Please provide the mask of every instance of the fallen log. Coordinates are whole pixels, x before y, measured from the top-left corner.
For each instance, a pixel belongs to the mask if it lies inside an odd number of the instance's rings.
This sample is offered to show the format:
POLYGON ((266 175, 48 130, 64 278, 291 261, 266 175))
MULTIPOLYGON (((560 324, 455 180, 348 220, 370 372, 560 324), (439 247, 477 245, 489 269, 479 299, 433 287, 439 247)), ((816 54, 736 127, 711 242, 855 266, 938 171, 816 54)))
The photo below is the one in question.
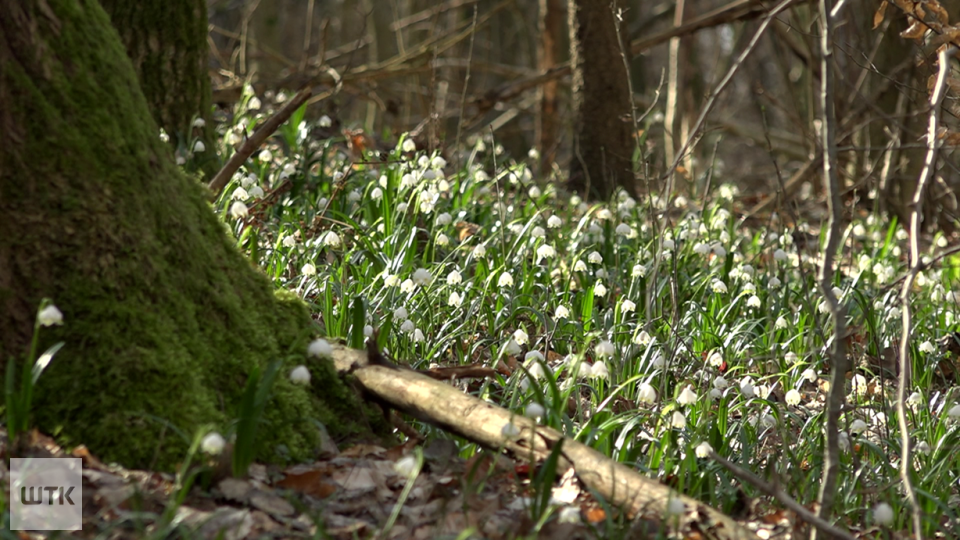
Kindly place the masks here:
POLYGON ((591 490, 625 511, 629 518, 641 516, 666 517, 670 500, 680 500, 684 505, 684 513, 675 516, 685 525, 689 524, 709 537, 724 540, 756 540, 757 536, 731 518, 709 506, 684 495, 613 460, 585 445, 567 438, 552 428, 541 426, 530 419, 464 393, 453 387, 425 376, 413 370, 396 366, 387 361, 374 349, 364 351, 333 345, 333 361, 340 374, 350 374, 364 391, 397 410, 437 426, 489 448, 509 450, 518 458, 543 462, 562 439, 559 471, 573 468, 580 481, 591 490), (504 426, 512 423, 519 435, 504 435, 504 426))

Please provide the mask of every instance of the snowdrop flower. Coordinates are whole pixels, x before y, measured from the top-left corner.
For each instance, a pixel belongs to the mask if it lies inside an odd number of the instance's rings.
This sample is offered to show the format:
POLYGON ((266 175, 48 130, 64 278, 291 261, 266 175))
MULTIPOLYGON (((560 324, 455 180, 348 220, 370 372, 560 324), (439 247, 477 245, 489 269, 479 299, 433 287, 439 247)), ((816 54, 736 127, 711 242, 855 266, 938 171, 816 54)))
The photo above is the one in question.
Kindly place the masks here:
POLYGON ((416 286, 413 280, 408 278, 408 279, 404 280, 400 285, 401 292, 406 293, 410 293, 414 291, 416 286))
POLYGON ((505 345, 503 350, 503 354, 507 356, 514 356, 518 355, 522 351, 521 347, 514 339, 510 339, 505 345))
POLYGON ((262 188, 258 185, 254 185, 249 191, 249 196, 255 199, 258 199, 264 197, 264 192, 262 188))
POLYGON ((741 380, 740 385, 740 390, 744 397, 749 399, 755 396, 756 394, 753 378, 748 376, 741 380))
POLYGON ((699 255, 705 255, 710 254, 711 248, 708 244, 704 243, 697 243, 692 250, 699 255))
POLYGON ((793 406, 798 406, 801 400, 801 394, 795 389, 791 389, 786 393, 785 397, 785 401, 788 405, 793 406))
POLYGON ((307 353, 309 357, 324 358, 332 357, 333 350, 330 344, 325 339, 315 339, 309 344, 307 353))
POLYGON ((544 360, 544 355, 538 351, 534 350, 527 352, 524 356, 524 361, 532 364, 544 360))
POLYGON ((609 372, 606 365, 604 361, 596 361, 593 365, 590 369, 591 369, 589 376, 593 378, 609 379, 609 372))
MULTIPOLYGON (((748 292, 753 293, 756 291, 756 287, 754 283, 750 282, 745 282, 742 288, 743 292, 748 292)), ((731 272, 731 275, 733 275, 733 272, 731 272)))
POLYGON ((486 254, 486 249, 484 245, 480 244, 475 247, 473 251, 473 256, 476 258, 484 258, 486 254))
POLYGON ((712 249, 714 253, 718 259, 722 259, 726 257, 727 253, 726 249, 718 242, 713 245, 712 249))
POLYGON ((449 296, 448 301, 448 305, 452 307, 461 307, 463 299, 455 290, 449 296))
POLYGON ((405 138, 401 145, 401 151, 407 153, 416 151, 416 143, 410 138, 405 138))
POLYGON ((416 474, 416 467, 417 461, 414 455, 409 454, 402 457, 395 462, 393 466, 394 470, 399 476, 409 478, 416 474))
POLYGON ((436 224, 442 226, 449 225, 452 221, 452 216, 448 213, 445 212, 438 215, 436 219, 436 224))
POLYGON ((775 323, 775 329, 781 330, 787 328, 788 324, 787 320, 782 316, 781 316, 779 317, 778 317, 775 323))
POLYGON ((212 455, 219 455, 224 449, 226 442, 222 435, 216 432, 211 432, 204 437, 201 442, 201 450, 205 453, 212 455))
POLYGON ((238 186, 231 194, 231 200, 245 200, 249 197, 249 193, 242 186, 238 186))
POLYGON ((948 417, 955 420, 960 417, 960 405, 955 405, 949 409, 947 415, 948 413, 948 417))
POLYGON ((811 383, 813 383, 817 381, 819 377, 815 370, 811 368, 806 368, 801 375, 801 377, 811 383))
POLYGON ((435 156, 431 162, 431 167, 434 169, 443 169, 447 164, 446 160, 442 156, 435 156))
POLYGON ((538 226, 535 226, 531 231, 531 236, 534 238, 541 238, 545 237, 545 231, 542 227, 538 226))
POLYGON ((613 218, 613 214, 610 210, 606 208, 602 208, 596 213, 596 218, 600 220, 609 220, 613 218))
POLYGON ((520 434, 520 429, 512 423, 506 423, 501 430, 501 433, 504 438, 511 439, 518 437, 520 434))
POLYGON ((406 319, 401 325, 400 330, 405 333, 409 334, 413 333, 416 329, 415 325, 410 319, 406 319))
POLYGON ((537 403, 532 402, 525 407, 524 415, 532 419, 536 420, 543 417, 545 414, 545 410, 543 406, 537 403))
POLYGON ((339 236, 335 232, 331 230, 326 233, 323 238, 323 243, 327 246, 333 248, 338 248, 341 244, 341 240, 339 236))
POLYGON ((934 352, 935 348, 933 344, 929 341, 925 341, 920 345, 919 350, 924 353, 929 354, 934 352))
POLYGON ((55 325, 62 325, 63 321, 63 314, 55 305, 51 304, 40 311, 37 316, 37 320, 41 326, 48 327, 55 325))
POLYGON ((502 288, 508 287, 512 287, 514 285, 514 281, 510 273, 505 270, 500 276, 498 282, 498 286, 502 288))
POLYGON ((513 335, 513 340, 515 341, 520 345, 524 345, 528 343, 529 337, 527 333, 522 328, 518 328, 513 335))
POLYGON ((769 287, 774 289, 779 288, 782 284, 781 280, 774 276, 775 277, 771 277, 768 281, 768 285, 769 287))
POLYGON ((855 419, 850 426, 850 432, 854 434, 861 434, 867 429, 868 425, 863 420, 859 419, 855 419))
POLYGON ((289 376, 291 381, 295 384, 309 385, 311 376, 308 368, 303 365, 299 365, 291 371, 289 376))
POLYGON ((538 186, 534 185, 529 188, 528 194, 530 198, 534 199, 538 198, 542 195, 542 191, 538 186))
POLYGON ((610 341, 600 341, 596 347, 595 351, 598 357, 603 358, 610 358, 614 356, 615 352, 615 348, 614 344, 610 341))
POLYGON ((570 311, 567 307, 563 305, 559 305, 555 311, 555 319, 568 319, 570 315, 570 311))
POLYGON ((372 325, 365 325, 363 330, 364 336, 368 338, 373 336, 374 333, 374 329, 372 325))
POLYGON ((594 295, 598 297, 606 296, 607 289, 599 279, 594 287, 594 295))
POLYGON ((888 526, 893 523, 895 516, 892 508, 887 502, 881 502, 875 506, 873 510, 873 519, 874 523, 880 526, 888 526))
POLYGON ((711 282, 711 287, 714 292, 720 294, 726 293, 728 290, 726 285, 721 281, 716 279, 711 282))
POLYGON ((652 339, 650 335, 646 330, 642 330, 634 337, 633 341, 635 344, 645 346, 651 344, 652 339))
MULTIPOLYGON (((425 337, 423 333, 420 329, 415 329, 414 334, 414 342, 421 342, 425 341, 425 337)), ((409 320, 406 322, 410 322, 409 320)))
POLYGON ((562 219, 556 215, 551 215, 547 221, 547 228, 560 228, 563 223, 562 219))
POLYGON ((706 442, 701 442, 695 449, 695 453, 696 457, 701 458, 707 458, 713 450, 712 446, 706 442))
POLYGON ((259 161, 264 162, 270 162, 273 160, 273 156, 272 152, 268 149, 264 149, 259 153, 258 157, 259 161))
POLYGON ((719 350, 715 350, 707 357, 707 362, 710 366, 715 367, 720 367, 723 363, 723 357, 719 350))
POLYGON ((447 275, 446 280, 447 284, 452 286, 460 284, 462 281, 462 277, 461 273, 457 270, 453 270, 447 275))
POLYGON ((248 208, 243 202, 239 201, 235 201, 230 207, 229 212, 230 216, 236 219, 247 216, 248 214, 248 208))
POLYGON ((393 314, 395 319, 400 320, 406 320, 408 317, 408 311, 402 306, 394 310, 393 314))
POLYGON ((378 201, 382 198, 383 194, 383 190, 379 187, 377 187, 372 190, 370 195, 371 197, 374 201, 378 201))
POLYGON ((658 351, 654 351, 651 360, 651 364, 653 368, 659 369, 664 367, 665 363, 664 356, 658 351))
POLYGON ((601 264, 603 261, 602 255, 599 252, 595 251, 589 254, 587 258, 588 262, 595 264, 601 264))
POLYGON ((449 237, 445 234, 441 233, 437 236, 436 241, 436 245, 443 247, 449 245, 449 237))
POLYGON ((747 299, 747 307, 753 308, 757 308, 761 307, 761 301, 759 297, 755 295, 753 295, 747 299))
POLYGON ((630 226, 625 223, 621 223, 615 228, 615 233, 628 239, 635 238, 637 234, 635 230, 630 226))
POLYGON ((203 128, 205 125, 205 119, 200 117, 197 118, 193 120, 192 126, 196 128, 203 128))
POLYGON ((657 396, 656 390, 648 383, 645 382, 640 384, 638 392, 638 402, 645 404, 652 404, 656 402, 657 396))
POLYGON ((201 153, 205 151, 205 145, 202 140, 198 140, 194 143, 193 148, 193 152, 196 153, 201 153))
POLYGON ((639 264, 634 265, 631 271, 631 277, 635 278, 640 277, 644 277, 646 273, 646 266, 639 264))
POLYGON ((576 272, 583 272, 587 271, 587 267, 585 263, 581 260, 577 259, 574 264, 573 269, 576 272))
POLYGON ((851 447, 849 436, 846 432, 840 432, 838 435, 838 445, 840 450, 844 452, 848 452, 851 447))
POLYGON ((636 304, 632 301, 628 299, 624 299, 621 303, 621 312, 626 313, 630 312, 634 312, 636 308, 636 304))
POLYGON ((925 441, 921 441, 916 444, 916 450, 920 453, 927 455, 931 454, 932 449, 930 445, 925 441))
POLYGON ((789 365, 793 365, 797 363, 799 359, 797 353, 790 351, 785 354, 784 359, 789 365))
POLYGON ((301 274, 308 276, 312 276, 316 275, 317 271, 315 266, 310 263, 305 263, 301 269, 301 274))
POLYGON ((318 121, 318 126, 324 128, 328 128, 332 126, 332 122, 331 118, 327 115, 322 115, 318 121))
POLYGON ((697 397, 696 393, 695 393, 688 384, 680 394, 677 401, 680 405, 691 405, 697 401, 697 397))
POLYGON ((678 429, 684 429, 686 426, 686 419, 683 413, 678 410, 674 410, 671 416, 671 426, 678 429))
POLYGON ((775 261, 780 262, 785 261, 788 257, 787 253, 782 249, 776 249, 773 256, 775 261))
POLYGON ((770 414, 764 414, 761 418, 761 424, 764 428, 771 429, 775 428, 777 425, 777 421, 776 417, 770 414))
POLYGON ((912 410, 916 410, 918 406, 922 403, 922 396, 920 392, 914 391, 906 400, 906 405, 912 409, 912 410))
POLYGON ((595 274, 597 278, 604 279, 608 278, 609 276, 608 272, 602 268, 596 270, 595 274))
POLYGON ((542 259, 546 258, 551 258, 555 256, 556 252, 554 248, 548 244, 544 244, 537 248, 536 253, 536 262, 538 265, 542 259))
POLYGON ((427 270, 423 268, 418 268, 413 274, 412 278, 415 284, 423 286, 429 284, 432 278, 432 274, 427 270))
POLYGON ((669 239, 664 239, 662 242, 662 246, 665 251, 670 251, 674 249, 675 249, 675 242, 671 239, 667 238, 669 239))

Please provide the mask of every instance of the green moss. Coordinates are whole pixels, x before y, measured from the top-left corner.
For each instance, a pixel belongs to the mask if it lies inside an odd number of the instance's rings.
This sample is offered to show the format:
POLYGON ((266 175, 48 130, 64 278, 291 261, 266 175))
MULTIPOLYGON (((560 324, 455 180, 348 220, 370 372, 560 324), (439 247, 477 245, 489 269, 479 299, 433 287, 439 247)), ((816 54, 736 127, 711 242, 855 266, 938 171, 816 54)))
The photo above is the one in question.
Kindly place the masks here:
POLYGON ((266 415, 268 424, 262 431, 260 458, 276 459, 279 444, 295 459, 308 457, 319 442, 315 421, 323 421, 333 436, 370 432, 365 420, 356 418, 357 398, 339 382, 328 364, 313 362, 314 383, 310 389, 292 385, 284 375, 301 362, 314 326, 304 305, 287 293, 276 297, 268 280, 238 252, 204 199, 202 188, 179 173, 161 142, 132 68, 105 13, 95 1, 48 0, 53 18, 28 0, 17 23, 0 16, 0 89, 6 111, 0 114, 0 302, 0 357, 21 359, 27 350, 34 310, 42 297, 51 297, 66 317, 64 326, 44 330, 42 342, 67 342, 39 383, 35 411, 37 426, 70 442, 87 444, 95 454, 127 465, 170 467, 181 458, 187 443, 177 432, 191 437, 198 426, 209 423, 225 426, 232 418, 251 366, 283 359, 285 372, 266 415))

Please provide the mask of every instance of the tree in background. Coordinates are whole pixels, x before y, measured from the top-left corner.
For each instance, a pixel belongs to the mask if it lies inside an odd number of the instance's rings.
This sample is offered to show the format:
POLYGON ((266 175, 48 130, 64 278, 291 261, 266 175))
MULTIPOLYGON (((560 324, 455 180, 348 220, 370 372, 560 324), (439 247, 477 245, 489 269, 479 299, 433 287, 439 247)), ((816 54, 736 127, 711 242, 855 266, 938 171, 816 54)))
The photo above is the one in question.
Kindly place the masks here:
MULTIPOLYGON (((285 374, 296 364, 307 364, 314 375, 310 387, 295 386, 287 377, 278 378, 265 418, 269 425, 258 451, 260 459, 307 458, 317 447, 321 436, 315 422, 322 422, 334 436, 371 432, 371 426, 355 413, 361 404, 337 378, 329 362, 304 357, 314 326, 303 303, 291 294, 275 294, 271 283, 238 251, 206 201, 203 188, 179 172, 161 140, 133 68, 105 12, 96 0, 0 0, 0 157, 0 361, 21 363, 30 343, 35 310, 42 297, 51 297, 64 314, 64 324, 42 338, 67 343, 38 382, 35 412, 36 425, 70 443, 84 443, 106 459, 128 465, 169 467, 182 458, 189 437, 203 424, 225 425, 233 415, 251 367, 282 359, 285 374)), ((145 11, 158 10, 163 0, 137 4, 145 11)))
POLYGON ((603 200, 609 198, 619 186, 634 192, 635 180, 632 168, 632 156, 634 148, 630 118, 631 104, 627 75, 621 55, 622 48, 619 41, 614 19, 617 5, 607 0, 573 0, 569 7, 574 125, 573 148, 570 164, 569 186, 586 197, 603 200))

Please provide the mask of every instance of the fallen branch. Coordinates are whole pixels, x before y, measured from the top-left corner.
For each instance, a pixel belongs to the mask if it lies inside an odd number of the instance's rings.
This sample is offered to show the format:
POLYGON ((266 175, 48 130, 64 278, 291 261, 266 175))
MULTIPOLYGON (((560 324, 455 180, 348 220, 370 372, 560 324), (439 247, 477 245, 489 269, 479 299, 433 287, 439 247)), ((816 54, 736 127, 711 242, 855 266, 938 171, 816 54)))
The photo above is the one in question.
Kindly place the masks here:
POLYGON ((265 122, 247 139, 211 181, 208 186, 215 198, 219 196, 226 185, 240 167, 284 122, 312 96, 312 88, 308 87, 303 89, 265 122))
POLYGON ((726 540, 758 538, 754 534, 726 515, 692 498, 687 497, 580 443, 566 438, 554 429, 538 425, 532 420, 462 392, 451 386, 431 379, 413 370, 395 366, 384 360, 376 351, 360 351, 334 344, 333 359, 338 372, 351 375, 360 386, 375 399, 400 411, 464 437, 485 447, 507 449, 519 458, 543 461, 562 439, 561 462, 564 468, 573 467, 579 479, 590 489, 625 511, 630 518, 642 515, 666 516, 669 500, 681 500, 686 507, 680 521, 695 520, 699 530, 706 532, 708 537, 726 540), (514 436, 504 435, 504 427, 512 423, 518 435, 514 436))

